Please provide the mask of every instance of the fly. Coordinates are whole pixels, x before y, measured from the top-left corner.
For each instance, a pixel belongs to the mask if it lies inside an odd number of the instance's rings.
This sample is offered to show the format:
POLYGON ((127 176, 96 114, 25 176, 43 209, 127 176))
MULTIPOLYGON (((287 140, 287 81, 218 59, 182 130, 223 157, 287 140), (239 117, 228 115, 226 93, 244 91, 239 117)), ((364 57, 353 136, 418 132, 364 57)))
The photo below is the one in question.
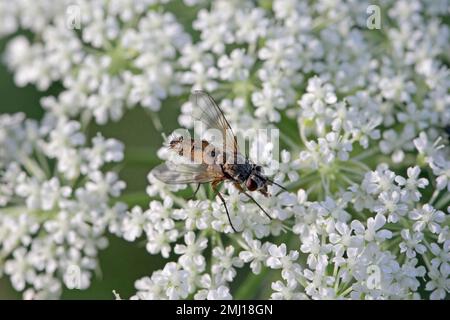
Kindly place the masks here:
POLYGON ((192 139, 186 139, 182 136, 173 137, 169 144, 169 148, 188 161, 188 163, 176 163, 172 161, 167 161, 153 169, 152 173, 159 180, 167 184, 174 184, 197 183, 198 186, 194 194, 196 194, 201 184, 210 183, 213 190, 223 203, 230 225, 235 232, 237 232, 231 220, 225 200, 218 187, 222 181, 231 181, 236 188, 256 204, 268 218, 273 219, 264 209, 247 191, 260 193, 268 197, 268 185, 274 184, 285 190, 285 188, 271 180, 264 174, 261 166, 253 163, 239 152, 236 137, 223 112, 211 96, 203 91, 194 91, 190 98, 194 108, 194 118, 204 123, 208 129, 220 130, 224 142, 216 145, 206 140, 192 139))

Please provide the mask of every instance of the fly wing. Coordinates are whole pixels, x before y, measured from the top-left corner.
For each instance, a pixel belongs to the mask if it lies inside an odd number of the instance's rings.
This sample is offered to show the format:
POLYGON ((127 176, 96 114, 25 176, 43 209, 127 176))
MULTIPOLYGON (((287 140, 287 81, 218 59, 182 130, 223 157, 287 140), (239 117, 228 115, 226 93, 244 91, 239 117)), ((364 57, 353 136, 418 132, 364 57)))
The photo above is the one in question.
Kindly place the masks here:
POLYGON ((211 96, 207 93, 203 91, 197 90, 191 94, 190 100, 194 107, 193 110, 193 118, 203 122, 206 126, 208 128, 216 129, 222 132, 222 139, 225 139, 224 144, 226 150, 236 155, 238 151, 237 141, 233 131, 223 112, 211 96))
POLYGON ((219 166, 218 169, 217 167, 205 164, 177 164, 167 161, 169 162, 159 165, 152 170, 152 174, 159 180, 167 184, 175 184, 198 183, 204 183, 211 182, 220 178, 224 176, 219 166))

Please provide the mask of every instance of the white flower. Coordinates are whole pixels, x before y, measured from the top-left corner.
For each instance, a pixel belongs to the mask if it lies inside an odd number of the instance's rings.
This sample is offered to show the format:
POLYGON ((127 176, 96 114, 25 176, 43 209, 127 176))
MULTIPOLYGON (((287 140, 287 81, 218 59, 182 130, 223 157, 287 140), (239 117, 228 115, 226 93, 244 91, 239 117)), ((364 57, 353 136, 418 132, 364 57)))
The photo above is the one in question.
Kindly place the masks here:
POLYGON ((362 185, 364 189, 368 194, 377 195, 384 191, 389 191, 393 189, 394 185, 394 181, 396 176, 395 173, 389 170, 386 164, 378 165, 377 170, 366 173, 363 181, 362 185))
POLYGON ((149 205, 149 209, 147 211, 147 217, 150 224, 157 225, 165 230, 169 230, 173 228, 175 223, 172 217, 173 203, 173 199, 166 197, 162 203, 159 201, 151 201, 149 205))
POLYGON ((263 263, 266 259, 268 243, 264 243, 262 246, 260 241, 252 239, 250 234, 248 232, 244 232, 243 236, 245 240, 248 245, 248 249, 244 250, 239 253, 239 258, 245 263, 250 263, 250 267, 253 273, 258 274, 260 273, 263 263))
POLYGON ((342 222, 338 221, 334 227, 336 232, 330 232, 329 237, 330 241, 335 247, 335 251, 342 251, 349 247, 358 247, 362 246, 363 242, 363 237, 359 235, 353 235, 353 229, 346 224, 342 222))
POLYGON ((333 290, 330 288, 334 281, 333 277, 327 276, 322 268, 319 268, 314 271, 307 269, 303 270, 303 275, 307 281, 308 284, 305 288, 305 292, 314 299, 328 299, 333 298, 333 290))
POLYGON ((421 243, 423 238, 423 234, 421 233, 415 233, 411 234, 410 230, 404 228, 401 232, 401 237, 402 237, 404 241, 399 244, 400 250, 400 252, 405 253, 406 253, 406 256, 410 259, 415 257, 416 256, 416 252, 420 254, 422 254, 426 251, 426 247, 422 244, 421 243))
POLYGON ((80 132, 81 124, 75 121, 68 121, 63 118, 61 118, 57 123, 56 127, 50 132, 49 139, 50 140, 43 148, 46 154, 50 157, 58 158, 58 156, 62 150, 68 149, 84 144, 85 140, 84 134, 80 132))
POLYGON ((443 229, 442 227, 438 237, 438 243, 442 243, 448 240, 450 240, 450 228, 447 226, 446 225, 443 229))
MULTIPOLYGON (((128 4, 116 1, 107 6, 103 2, 79 0, 77 4, 82 20, 82 27, 79 35, 76 28, 67 28, 67 7, 72 3, 64 1, 56 7, 46 0, 42 7, 42 15, 49 20, 40 22, 45 24, 38 29, 42 36, 30 43, 24 36, 15 37, 8 45, 6 62, 11 70, 15 72, 15 82, 22 87, 28 83, 35 83, 40 90, 46 90, 55 80, 63 83, 64 89, 58 98, 58 105, 65 105, 69 96, 76 97, 71 115, 79 114, 83 111, 94 116, 98 123, 121 119, 127 104, 131 107, 138 104, 156 111, 160 108, 162 99, 166 98, 169 93, 178 93, 180 89, 175 72, 175 59, 177 51, 190 41, 188 36, 172 14, 149 10, 154 1, 135 2, 128 4), (88 49, 89 46, 97 48, 93 51, 88 49), (118 47, 112 48, 111 41, 118 47)), ((22 2, 17 12, 28 17, 37 16, 31 8, 36 7, 22 2)), ((26 19, 22 17, 15 17, 23 23, 26 19)), ((24 28, 31 27, 25 24, 24 28)))
POLYGON ((299 177, 298 171, 300 168, 300 163, 299 159, 292 159, 292 156, 290 152, 286 150, 282 150, 281 153, 281 162, 278 163, 278 167, 275 180, 284 180, 284 179, 286 175, 290 182, 298 181, 299 177))
POLYGON ((231 246, 225 248, 215 247, 212 254, 215 259, 215 261, 211 268, 212 272, 216 275, 221 279, 225 281, 231 282, 234 278, 236 276, 236 272, 235 267, 242 267, 243 261, 238 258, 233 256, 235 249, 231 246))
MULTIPOLYGON (((329 132, 331 133, 326 134, 325 138, 319 138, 318 141, 319 147, 324 154, 325 154, 331 151, 341 160, 346 161, 349 157, 349 153, 352 149, 352 146, 350 142, 343 140, 341 136, 334 132, 329 132)), ((333 158, 328 161, 329 163, 333 160, 335 156, 333 154, 333 158)))
POLYGON ((147 243, 146 248, 148 252, 152 254, 156 254, 160 252, 163 257, 168 258, 170 253, 172 249, 171 248, 170 243, 175 242, 178 238, 179 232, 175 229, 165 230, 158 225, 146 224, 144 228, 147 238, 147 243))
POLYGON ((287 254, 287 248, 285 244, 281 244, 279 247, 273 244, 268 247, 268 257, 266 261, 267 266, 273 269, 282 269, 282 274, 285 279, 290 280, 294 278, 297 273, 298 275, 301 271, 300 265, 295 262, 299 255, 298 251, 292 250, 287 254))
POLYGON ((384 215, 378 214, 374 217, 368 218, 366 229, 360 221, 356 220, 352 220, 351 226, 355 231, 356 234, 360 234, 364 236, 364 240, 368 242, 377 241, 383 241, 392 237, 392 232, 388 230, 381 228, 386 224, 386 219, 384 215))
POLYGON ((271 296, 271 299, 276 300, 306 300, 307 296, 303 293, 301 293, 297 291, 298 287, 298 283, 294 281, 288 281, 286 285, 283 281, 277 280, 279 281, 272 282, 271 287, 274 291, 271 296))
POLYGON ((86 182, 86 191, 91 193, 91 195, 95 195, 101 199, 105 198, 109 195, 117 197, 125 187, 125 182, 119 180, 119 178, 117 174, 113 172, 107 172, 105 175, 99 171, 94 171, 89 174, 90 181, 86 182))
POLYGON ((436 181, 436 188, 439 190, 447 189, 447 191, 450 191, 450 161, 447 161, 444 157, 440 156, 435 156, 429 166, 433 169, 433 173, 437 176, 436 181))
POLYGON ((179 220, 185 220, 185 225, 187 230, 192 230, 196 228, 200 230, 204 230, 210 226, 212 218, 211 216, 212 214, 209 201, 205 201, 195 200, 196 201, 190 200, 185 208, 179 209, 174 210, 172 214, 174 219, 179 220))
POLYGON ((96 134, 98 135, 91 140, 93 144, 92 148, 86 149, 84 156, 88 161, 87 165, 89 166, 89 169, 83 168, 82 166, 81 171, 85 173, 89 170, 97 170, 106 163, 113 162, 118 162, 122 161, 123 157, 123 151, 124 147, 122 143, 115 139, 106 139, 100 134, 96 134))
POLYGON ((430 142, 426 133, 424 132, 420 132, 419 137, 415 139, 414 140, 413 142, 416 148, 419 152, 420 154, 425 156, 427 160, 428 159, 432 159, 438 154, 438 150, 443 148, 444 146, 439 144, 441 140, 439 137, 434 143, 430 143, 430 142))
POLYGON ((231 300, 232 298, 230 291, 228 287, 221 285, 223 286, 220 286, 216 289, 209 290, 207 294, 207 299, 210 300, 231 300))
POLYGON ((374 210, 376 212, 379 214, 388 215, 388 222, 397 222, 400 216, 406 215, 408 209, 407 205, 401 202, 401 195, 399 191, 393 191, 391 192, 382 192, 379 196, 379 204, 375 205, 374 210))
POLYGON ((322 258, 327 257, 327 255, 332 249, 332 244, 322 244, 317 234, 313 234, 302 238, 302 243, 299 249, 304 253, 308 253, 307 264, 312 269, 316 269, 322 258))
POLYGON ((236 49, 231 52, 229 56, 224 55, 219 58, 218 62, 218 66, 220 69, 219 75, 222 80, 237 81, 241 81, 247 79, 249 75, 249 70, 254 62, 254 59, 250 56, 246 55, 242 49, 236 49))
POLYGON ((394 163, 398 163, 404 160, 405 154, 404 150, 408 151, 413 148, 411 141, 414 137, 415 133, 413 127, 406 125, 403 130, 400 134, 396 131, 392 129, 388 130, 383 133, 383 139, 379 142, 380 150, 385 154, 391 154, 391 158, 394 163))
POLYGON ((174 262, 167 263, 163 269, 156 272, 152 275, 151 279, 147 278, 144 278, 136 282, 136 286, 138 290, 145 291, 139 295, 135 298, 148 299, 168 299, 172 300, 179 299, 183 299, 187 297, 189 293, 188 279, 189 273, 181 268, 174 262))
POLYGON ((347 201, 345 199, 339 198, 336 200, 332 199, 331 197, 327 196, 325 200, 326 201, 321 202, 320 204, 325 211, 326 213, 324 214, 329 214, 338 221, 345 222, 349 220, 350 216, 350 215, 346 210, 347 205, 347 201))
POLYGON ((286 106, 286 102, 280 89, 274 88, 268 84, 264 84, 262 91, 253 92, 251 97, 252 101, 256 108, 255 116, 261 118, 266 118, 270 122, 280 122, 280 115, 277 109, 284 109, 286 106))
POLYGON ((135 282, 135 286, 138 291, 135 295, 130 298, 133 300, 141 299, 146 300, 151 300, 162 299, 165 297, 163 289, 165 289, 163 287, 156 284, 152 278, 148 277, 145 277, 140 279, 135 282))
POLYGON ((180 255, 179 260, 180 265, 185 269, 188 270, 192 269, 196 272, 201 272, 204 270, 206 262, 204 257, 202 254, 203 250, 207 247, 208 240, 206 238, 202 237, 196 240, 194 232, 188 232, 184 237, 186 245, 178 244, 175 246, 174 251, 175 253, 180 255))
POLYGON ((23 291, 27 283, 32 281, 32 279, 35 275, 32 267, 27 260, 25 248, 21 248, 13 251, 13 259, 9 260, 5 263, 5 273, 11 277, 11 281, 14 288, 18 291, 23 291))
POLYGON ((380 79, 380 83, 379 84, 381 92, 384 98, 398 101, 403 102, 409 102, 411 98, 410 94, 412 94, 415 90, 415 84, 411 81, 406 81, 402 75, 398 75, 398 76, 390 78, 384 78, 380 79))
POLYGON ((443 275, 448 277, 450 274, 450 240, 446 240, 442 245, 442 248, 435 243, 431 243, 431 247, 430 250, 433 254, 436 257, 431 260, 432 267, 438 269, 439 267, 439 270, 443 275))
POLYGON ((450 289, 450 280, 447 275, 444 275, 434 268, 432 268, 427 274, 430 279, 427 283, 425 288, 427 291, 431 291, 430 299, 434 300, 439 299, 444 299, 449 291, 450 289))
POLYGON ((304 94, 299 102, 300 106, 305 109, 304 115, 307 117, 313 114, 319 114, 319 112, 324 111, 325 104, 333 104, 337 102, 337 98, 334 91, 334 87, 330 84, 325 82, 319 77, 316 76, 309 79, 308 84, 306 89, 307 93, 304 94), (311 110, 308 109, 311 108, 311 110))
POLYGON ((411 219, 416 221, 413 226, 413 229, 417 232, 421 232, 426 228, 433 233, 439 233, 441 229, 441 224, 445 219, 445 215, 442 211, 434 209, 430 204, 425 204, 419 209, 415 209, 410 212, 409 216, 411 219))
POLYGON ((407 169, 408 180, 400 176, 396 176, 395 180, 400 186, 404 186, 406 192, 403 195, 406 200, 419 201, 421 196, 420 191, 419 193, 418 188, 423 189, 428 185, 428 180, 424 178, 418 178, 420 174, 420 168, 418 166, 412 167, 407 169))
POLYGON ((146 216, 143 212, 141 208, 136 206, 131 209, 131 211, 127 212, 127 216, 123 220, 122 230, 124 239, 128 241, 133 241, 138 238, 142 235, 143 228, 146 221, 146 216))

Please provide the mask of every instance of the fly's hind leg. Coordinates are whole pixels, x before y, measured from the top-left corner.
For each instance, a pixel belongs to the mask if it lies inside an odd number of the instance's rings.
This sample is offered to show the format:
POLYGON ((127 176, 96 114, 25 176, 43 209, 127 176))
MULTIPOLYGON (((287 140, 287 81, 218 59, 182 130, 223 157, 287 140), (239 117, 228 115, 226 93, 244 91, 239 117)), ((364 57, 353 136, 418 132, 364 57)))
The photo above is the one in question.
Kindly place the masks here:
POLYGON ((222 181, 220 180, 215 180, 217 181, 213 181, 211 185, 214 191, 221 200, 223 204, 231 227, 236 234, 237 232, 237 231, 233 225, 225 200, 217 188, 219 183, 222 181))
POLYGON ((234 183, 235 187, 242 193, 243 193, 257 205, 264 213, 268 218, 272 220, 273 219, 261 205, 247 192, 245 191, 239 183, 234 183))

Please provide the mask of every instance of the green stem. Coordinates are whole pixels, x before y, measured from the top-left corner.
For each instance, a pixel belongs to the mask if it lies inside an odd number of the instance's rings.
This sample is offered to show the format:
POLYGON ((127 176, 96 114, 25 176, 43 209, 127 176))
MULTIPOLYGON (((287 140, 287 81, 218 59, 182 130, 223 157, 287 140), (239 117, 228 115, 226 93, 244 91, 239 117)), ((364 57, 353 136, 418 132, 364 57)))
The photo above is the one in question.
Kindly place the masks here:
POLYGON ((442 198, 436 203, 435 208, 440 209, 441 209, 445 206, 449 204, 450 200, 450 193, 448 194, 442 198))
POLYGON ((352 291, 352 286, 349 287, 339 295, 342 297, 344 297, 352 291))
POLYGON ((141 206, 142 207, 147 207, 149 202, 153 199, 146 193, 144 192, 132 192, 121 195, 120 197, 113 199, 117 202, 123 202, 127 204, 127 205, 131 207, 137 205, 141 206))
POLYGON ((280 137, 288 146, 292 148, 291 152, 294 153, 299 153, 300 151, 299 145, 293 140, 288 136, 282 132, 281 133, 281 129, 280 132, 280 137))
POLYGON ((360 161, 368 157, 370 157, 375 154, 379 152, 379 147, 373 147, 363 152, 352 158, 352 159, 356 161, 360 161))
POLYGON ((45 172, 41 169, 37 162, 24 155, 19 155, 21 162, 26 169, 29 173, 29 174, 34 176, 38 178, 39 181, 44 181, 46 178, 45 172))
POLYGON ((433 193, 430 200, 429 199, 429 203, 432 205, 435 202, 437 198, 440 193, 440 190, 436 189, 433 193))
POLYGON ((258 288, 259 289, 270 270, 272 270, 267 267, 263 267, 259 275, 255 275, 250 271, 248 276, 246 280, 240 285, 239 289, 235 292, 234 298, 238 300, 241 299, 247 299, 255 297, 255 293, 259 292, 258 288))

